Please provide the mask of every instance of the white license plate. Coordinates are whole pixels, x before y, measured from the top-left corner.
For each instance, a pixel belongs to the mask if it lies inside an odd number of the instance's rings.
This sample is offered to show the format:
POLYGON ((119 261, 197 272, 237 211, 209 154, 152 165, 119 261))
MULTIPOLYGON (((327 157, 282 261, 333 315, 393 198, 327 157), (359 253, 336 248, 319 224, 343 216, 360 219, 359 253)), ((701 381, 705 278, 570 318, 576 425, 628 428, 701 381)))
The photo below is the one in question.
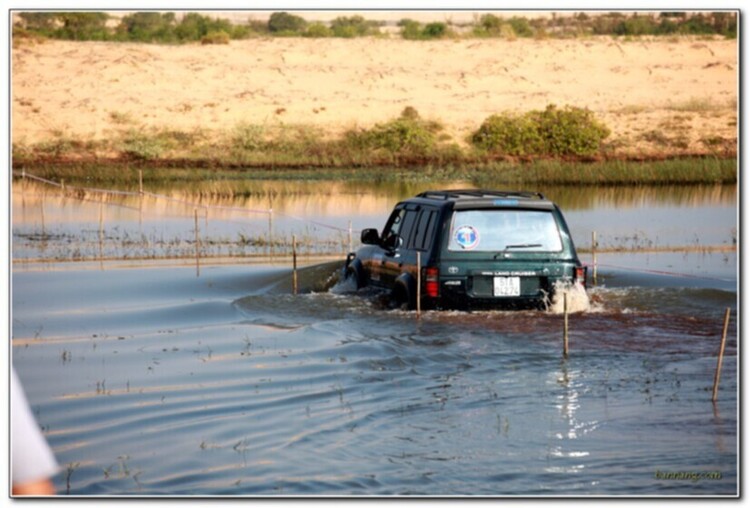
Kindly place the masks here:
POLYGON ((521 293, 520 288, 520 277, 494 277, 494 290, 493 292, 494 296, 499 297, 520 296, 521 293))

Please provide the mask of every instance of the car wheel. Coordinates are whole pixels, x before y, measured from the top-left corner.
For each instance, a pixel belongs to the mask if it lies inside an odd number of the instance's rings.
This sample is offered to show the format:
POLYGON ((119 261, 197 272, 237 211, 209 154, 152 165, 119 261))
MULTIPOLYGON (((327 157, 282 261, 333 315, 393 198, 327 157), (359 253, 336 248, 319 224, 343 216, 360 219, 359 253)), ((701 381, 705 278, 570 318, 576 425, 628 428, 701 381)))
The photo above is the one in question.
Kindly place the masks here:
POLYGON ((362 287, 360 274, 358 269, 352 266, 346 268, 344 276, 344 281, 347 286, 353 288, 351 289, 357 290, 362 287))
POLYGON ((409 305, 408 296, 404 288, 400 285, 396 285, 391 292, 389 299, 389 308, 395 310, 409 310, 409 305))

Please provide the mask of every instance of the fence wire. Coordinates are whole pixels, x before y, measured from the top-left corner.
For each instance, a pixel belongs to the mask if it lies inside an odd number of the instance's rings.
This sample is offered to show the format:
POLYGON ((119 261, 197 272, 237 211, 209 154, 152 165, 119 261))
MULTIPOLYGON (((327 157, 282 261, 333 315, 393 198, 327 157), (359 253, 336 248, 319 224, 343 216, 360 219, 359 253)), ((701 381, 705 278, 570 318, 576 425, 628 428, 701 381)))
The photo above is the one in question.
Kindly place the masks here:
MULTIPOLYGON (((143 238, 138 257, 171 258, 190 257, 194 252, 194 243, 200 246, 200 257, 215 257, 225 255, 228 251, 230 256, 287 255, 294 238, 307 255, 345 254, 353 249, 353 237, 361 232, 352 228, 350 219, 348 228, 277 211, 272 208, 250 208, 237 206, 215 205, 188 199, 143 190, 142 186, 136 191, 69 185, 26 172, 13 171, 13 176, 47 185, 60 190, 65 198, 112 207, 140 211, 142 209, 107 200, 105 196, 141 197, 184 206, 193 209, 189 212, 184 210, 170 213, 160 213, 158 217, 188 219, 196 219, 195 228, 172 240, 174 246, 162 253, 157 252, 159 242, 143 238), (268 217, 269 223, 268 229, 256 238, 250 238, 240 232, 239 239, 234 241, 228 240, 224 237, 210 237, 192 240, 188 237, 198 231, 197 214, 199 210, 208 227, 208 216, 211 211, 220 212, 211 221, 249 226, 253 225, 221 216, 226 212, 268 217), (335 238, 314 238, 309 236, 293 234, 290 238, 272 231, 273 221, 278 218, 298 222, 315 230, 320 227, 338 234, 335 238), (91 199, 96 195, 100 195, 101 199, 91 199)), ((80 231, 81 238, 75 251, 85 252, 83 257, 97 259, 103 256, 102 238, 116 242, 115 233, 103 234, 100 216, 100 230, 95 238, 84 238, 90 231, 80 231), (97 252, 86 247, 89 243, 98 246, 97 252)), ((25 249, 19 246, 20 251, 28 253, 35 249, 29 245, 30 238, 36 240, 54 238, 45 227, 44 213, 42 209, 42 237, 34 233, 22 233, 17 236, 27 242, 25 249)), ((120 232, 123 242, 132 247, 136 243, 128 232, 120 232)), ((112 251, 107 257, 118 258, 117 253, 112 251)), ((49 254, 44 252, 45 245, 39 254, 43 257, 49 254)), ((57 256, 64 256, 59 249, 57 256)))

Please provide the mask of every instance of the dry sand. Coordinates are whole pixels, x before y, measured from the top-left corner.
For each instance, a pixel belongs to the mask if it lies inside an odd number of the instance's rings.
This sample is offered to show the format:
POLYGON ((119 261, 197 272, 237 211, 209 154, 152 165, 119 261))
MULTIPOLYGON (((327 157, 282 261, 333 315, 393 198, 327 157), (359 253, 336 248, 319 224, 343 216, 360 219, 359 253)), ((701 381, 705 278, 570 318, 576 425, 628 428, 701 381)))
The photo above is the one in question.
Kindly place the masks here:
POLYGON ((230 130, 239 123, 268 124, 313 124, 335 134, 354 126, 365 127, 397 117, 407 105, 416 108, 423 117, 440 121, 455 140, 461 142, 491 114, 508 110, 519 112, 543 108, 549 103, 589 108, 612 129, 612 139, 628 153, 680 150, 678 139, 688 143, 687 151, 700 152, 706 148, 699 140, 716 136, 737 142, 738 43, 734 40, 701 40, 692 38, 619 41, 603 37, 576 40, 478 39, 433 41, 370 38, 348 39, 265 38, 231 42, 223 46, 182 45, 176 46, 117 43, 53 41, 22 45, 12 51, 12 131, 14 143, 35 143, 58 136, 92 139, 111 137, 123 129, 145 126, 185 131, 201 128, 218 132, 230 130), (667 142, 653 132, 665 134, 667 142))

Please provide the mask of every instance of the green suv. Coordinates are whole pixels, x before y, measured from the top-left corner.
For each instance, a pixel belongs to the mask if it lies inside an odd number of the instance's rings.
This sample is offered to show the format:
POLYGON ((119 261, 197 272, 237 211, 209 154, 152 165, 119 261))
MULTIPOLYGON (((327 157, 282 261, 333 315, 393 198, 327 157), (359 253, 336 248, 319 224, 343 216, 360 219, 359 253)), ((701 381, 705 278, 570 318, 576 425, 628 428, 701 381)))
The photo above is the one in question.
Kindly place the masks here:
POLYGON ((585 287, 586 269, 579 260, 567 225, 558 206, 538 193, 485 190, 447 190, 425 192, 397 204, 381 233, 374 229, 364 229, 361 234, 362 249, 347 256, 343 275, 353 280, 357 287, 374 286, 389 290, 391 303, 397 307, 415 308, 418 296, 424 309, 518 308, 545 307, 550 301, 555 291, 567 285, 580 284, 585 287))

